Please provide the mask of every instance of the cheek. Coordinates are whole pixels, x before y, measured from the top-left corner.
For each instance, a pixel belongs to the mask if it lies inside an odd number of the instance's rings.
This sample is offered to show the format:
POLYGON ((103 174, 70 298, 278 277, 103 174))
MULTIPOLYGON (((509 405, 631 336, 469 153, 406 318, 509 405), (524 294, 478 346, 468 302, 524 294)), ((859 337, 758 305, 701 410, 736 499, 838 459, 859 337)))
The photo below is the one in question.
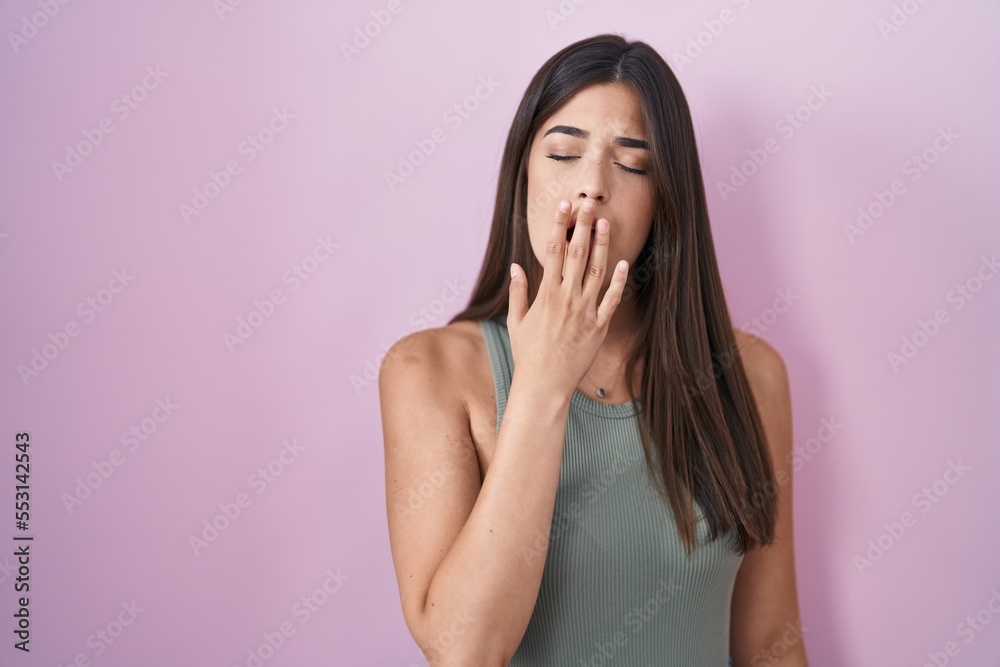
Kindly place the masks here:
POLYGON ((612 240, 612 245, 622 257, 629 258, 634 261, 641 251, 652 229, 651 218, 651 211, 632 210, 632 216, 626 229, 622 230, 617 240, 612 240))
POLYGON ((527 210, 530 221, 536 219, 555 211, 558 200, 565 197, 558 182, 554 177, 552 170, 543 164, 531 164, 527 181, 527 210))
POLYGON ((566 197, 559 189, 551 174, 551 170, 542 165, 530 163, 527 181, 527 193, 526 210, 527 224, 530 243, 536 255, 540 255, 551 229, 551 225, 557 210, 559 200, 566 197))

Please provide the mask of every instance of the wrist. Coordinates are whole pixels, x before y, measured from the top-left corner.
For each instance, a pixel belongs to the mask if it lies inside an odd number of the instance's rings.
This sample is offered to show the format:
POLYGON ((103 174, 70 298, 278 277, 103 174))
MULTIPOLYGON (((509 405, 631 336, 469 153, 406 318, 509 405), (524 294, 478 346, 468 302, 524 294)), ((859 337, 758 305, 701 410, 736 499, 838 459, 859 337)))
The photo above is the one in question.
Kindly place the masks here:
POLYGON ((516 397, 515 400, 523 400, 526 405, 531 405, 534 409, 546 412, 560 414, 564 412, 568 412, 573 392, 555 389, 542 381, 519 376, 515 373, 512 379, 509 392, 508 405, 511 401, 511 397, 516 397))

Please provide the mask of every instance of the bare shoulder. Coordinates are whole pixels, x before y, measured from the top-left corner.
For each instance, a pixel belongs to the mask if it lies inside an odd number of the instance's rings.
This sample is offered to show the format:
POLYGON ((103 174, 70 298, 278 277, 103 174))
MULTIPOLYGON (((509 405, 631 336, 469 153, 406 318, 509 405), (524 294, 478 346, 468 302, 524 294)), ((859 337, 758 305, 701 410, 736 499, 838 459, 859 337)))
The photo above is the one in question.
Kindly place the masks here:
MULTIPOLYGON (((784 360, 777 350, 769 343, 757 335, 734 329, 734 333, 749 385, 760 414, 769 446, 776 461, 785 461, 792 445, 791 429, 791 399, 788 375, 784 360)), ((788 467, 782 473, 790 476, 791 471, 788 467)))
POLYGON ((787 391, 787 368, 781 355, 773 346, 760 336, 739 329, 733 328, 733 332, 748 379, 755 395, 758 399, 762 398, 761 394, 767 395, 787 391))
POLYGON ((424 391, 430 391, 439 396, 447 396, 465 401, 465 380, 469 371, 483 355, 485 346, 478 321, 458 321, 444 326, 426 329, 407 334, 394 343, 387 351, 379 370, 379 388, 382 395, 391 394, 395 389, 410 388, 416 384, 424 391))

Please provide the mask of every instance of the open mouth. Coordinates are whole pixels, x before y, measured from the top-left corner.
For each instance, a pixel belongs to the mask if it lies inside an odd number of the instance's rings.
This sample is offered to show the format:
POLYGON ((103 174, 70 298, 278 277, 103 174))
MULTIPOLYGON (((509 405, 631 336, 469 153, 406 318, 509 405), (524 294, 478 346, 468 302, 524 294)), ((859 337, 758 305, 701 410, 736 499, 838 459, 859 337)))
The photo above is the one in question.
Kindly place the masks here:
MULTIPOLYGON (((592 245, 595 239, 595 234, 593 230, 592 230, 589 236, 589 244, 592 245)), ((572 230, 566 234, 566 243, 567 245, 571 242, 572 238, 572 230)))
MULTIPOLYGON (((569 242, 571 241, 574 231, 575 227, 575 223, 569 227, 568 227, 566 235, 566 241, 569 242)), ((593 242, 596 230, 596 225, 591 227, 590 236, 590 241, 593 242)))

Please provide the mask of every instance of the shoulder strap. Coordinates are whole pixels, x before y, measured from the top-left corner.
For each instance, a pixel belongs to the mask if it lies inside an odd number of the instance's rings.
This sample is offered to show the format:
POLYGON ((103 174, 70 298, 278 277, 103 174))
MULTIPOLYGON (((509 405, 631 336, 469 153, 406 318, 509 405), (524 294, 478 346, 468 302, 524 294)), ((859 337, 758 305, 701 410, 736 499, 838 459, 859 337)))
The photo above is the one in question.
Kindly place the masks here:
POLYGON ((504 414, 513 373, 513 359, 509 344, 508 333, 503 314, 494 318, 480 320, 492 370, 497 404, 497 419, 496 430, 499 434, 502 418, 504 414))

